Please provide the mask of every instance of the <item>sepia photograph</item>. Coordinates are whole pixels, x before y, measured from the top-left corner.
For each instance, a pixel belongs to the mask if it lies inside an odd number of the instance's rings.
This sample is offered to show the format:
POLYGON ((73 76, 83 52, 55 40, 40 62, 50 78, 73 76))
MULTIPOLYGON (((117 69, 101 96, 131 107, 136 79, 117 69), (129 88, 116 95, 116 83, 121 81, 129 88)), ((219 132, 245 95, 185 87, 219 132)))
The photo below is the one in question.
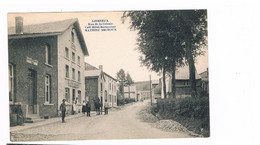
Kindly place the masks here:
POLYGON ((193 10, 119 11, 92 12, 22 13, 8 13, 8 58, 9 92, 10 140, 14 142, 27 141, 54 141, 87 140, 134 139, 183 138, 201 138, 210 137, 209 88, 207 9, 194 9, 193 10))

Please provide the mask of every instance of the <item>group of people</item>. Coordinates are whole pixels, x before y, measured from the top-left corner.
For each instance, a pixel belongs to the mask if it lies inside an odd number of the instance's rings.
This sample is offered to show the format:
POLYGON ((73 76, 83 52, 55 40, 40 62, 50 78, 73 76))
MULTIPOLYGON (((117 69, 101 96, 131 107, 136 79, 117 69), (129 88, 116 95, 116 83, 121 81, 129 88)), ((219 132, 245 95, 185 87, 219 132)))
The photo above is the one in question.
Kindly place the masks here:
MULTIPOLYGON (((94 103, 96 112, 96 115, 100 115, 101 114, 102 116, 102 105, 103 107, 102 101, 100 101, 98 97, 94 99, 94 103)), ((90 101, 86 101, 88 102, 83 101, 82 108, 82 113, 85 114, 86 112, 88 118, 89 116, 90 118, 91 105, 90 101)), ((62 103, 60 106, 60 109, 62 117, 62 123, 65 123, 66 107, 66 103, 65 105, 66 100, 64 99, 63 98, 62 103)), ((106 116, 108 113, 109 106, 107 101, 104 105, 104 110, 106 116)), ((76 109, 72 109, 72 114, 74 114, 74 110, 76 109)), ((75 108, 73 105, 72 108, 75 108)), ((74 106, 74 103, 73 104, 74 106)))
POLYGON ((87 103, 84 101, 83 102, 82 108, 82 112, 83 114, 87 113, 87 117, 90 117, 91 105, 91 104, 88 100, 87 103))

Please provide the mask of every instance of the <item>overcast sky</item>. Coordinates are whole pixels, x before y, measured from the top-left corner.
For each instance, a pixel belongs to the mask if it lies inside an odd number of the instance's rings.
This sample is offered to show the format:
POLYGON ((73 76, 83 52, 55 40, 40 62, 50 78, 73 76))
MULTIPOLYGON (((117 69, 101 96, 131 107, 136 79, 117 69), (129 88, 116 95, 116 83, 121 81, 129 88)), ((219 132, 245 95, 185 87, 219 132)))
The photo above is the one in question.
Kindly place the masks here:
MULTIPOLYGON (((14 20, 16 16, 22 16, 24 20, 24 25, 56 21, 61 20, 73 18, 78 18, 85 40, 89 53, 89 55, 85 59, 86 62, 97 67, 102 64, 104 71, 112 76, 116 77, 116 72, 118 72, 121 68, 130 73, 134 81, 145 81, 149 80, 149 75, 151 74, 153 81, 159 78, 157 74, 146 69, 146 67, 141 67, 140 61, 138 60, 140 55, 138 51, 136 50, 137 46, 136 44, 137 32, 129 30, 129 22, 122 24, 121 17, 124 12, 79 12, 75 13, 35 13, 13 14, 8 14, 8 26, 14 26, 15 24, 14 20), (96 32, 89 32, 85 31, 85 27, 94 20, 99 20, 104 19, 109 21, 109 23, 113 23, 113 26, 116 26, 116 31, 96 32)), ((205 71, 208 66, 208 57, 206 52, 205 56, 200 56, 197 60, 196 66, 198 73, 205 71)))

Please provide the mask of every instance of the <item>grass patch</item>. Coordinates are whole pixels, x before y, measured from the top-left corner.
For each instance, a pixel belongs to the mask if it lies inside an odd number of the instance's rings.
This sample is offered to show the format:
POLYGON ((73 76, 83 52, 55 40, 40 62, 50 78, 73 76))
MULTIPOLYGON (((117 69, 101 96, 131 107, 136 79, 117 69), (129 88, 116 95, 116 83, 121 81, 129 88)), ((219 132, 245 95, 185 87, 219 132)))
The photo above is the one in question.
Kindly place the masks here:
POLYGON ((209 114, 209 98, 207 97, 204 97, 200 98, 188 98, 168 99, 163 99, 157 100, 157 106, 153 106, 152 113, 157 115, 160 119, 171 119, 178 122, 184 126, 189 130, 207 137, 210 135, 209 114))

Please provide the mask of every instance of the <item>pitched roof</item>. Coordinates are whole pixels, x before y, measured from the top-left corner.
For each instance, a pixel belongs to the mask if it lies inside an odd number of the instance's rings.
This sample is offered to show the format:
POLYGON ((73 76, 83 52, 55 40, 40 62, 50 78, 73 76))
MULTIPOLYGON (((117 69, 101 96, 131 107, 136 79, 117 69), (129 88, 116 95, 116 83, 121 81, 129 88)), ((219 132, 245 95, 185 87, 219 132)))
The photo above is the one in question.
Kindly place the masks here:
POLYGON ((85 62, 84 64, 85 66, 85 70, 97 70, 99 69, 85 62))
POLYGON ((92 65, 85 62, 85 76, 88 77, 96 77, 100 75, 102 72, 102 75, 105 75, 110 78, 116 81, 118 80, 116 79, 103 71, 103 72, 99 69, 94 66, 92 66, 92 65))
POLYGON ((199 74, 200 76, 203 81, 208 81, 208 70, 205 71, 199 74))
POLYGON ((85 76, 88 77, 96 77, 100 76, 101 72, 101 70, 97 69, 99 70, 86 70, 85 72, 85 76))
POLYGON ((15 27, 8 27, 8 39, 25 38, 34 37, 51 36, 63 34, 71 25, 74 25, 75 30, 76 30, 79 41, 84 54, 89 56, 86 44, 77 18, 72 18, 74 19, 69 19, 65 20, 39 24, 25 25, 23 27, 23 33, 21 34, 17 34, 15 31, 15 27))

